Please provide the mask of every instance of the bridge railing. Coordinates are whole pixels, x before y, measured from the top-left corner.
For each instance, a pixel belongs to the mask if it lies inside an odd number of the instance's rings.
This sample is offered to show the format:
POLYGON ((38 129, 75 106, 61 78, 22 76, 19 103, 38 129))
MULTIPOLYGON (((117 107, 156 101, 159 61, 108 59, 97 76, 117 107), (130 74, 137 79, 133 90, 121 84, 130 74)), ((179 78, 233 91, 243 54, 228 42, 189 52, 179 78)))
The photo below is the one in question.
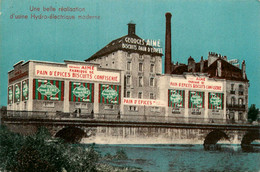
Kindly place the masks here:
POLYGON ((144 115, 116 114, 84 113, 65 113, 57 111, 57 112, 34 111, 12 111, 8 110, 10 111, 1 112, 1 117, 4 118, 11 118, 32 119, 46 119, 69 120, 67 119, 74 120, 79 120, 77 119, 86 120, 92 120, 109 121, 113 121, 146 122, 151 122, 172 123, 192 123, 196 124, 203 123, 230 124, 234 123, 235 125, 236 123, 243 124, 248 124, 248 122, 246 121, 238 121, 223 119, 211 118, 207 118, 183 117, 170 116, 158 115, 144 115))

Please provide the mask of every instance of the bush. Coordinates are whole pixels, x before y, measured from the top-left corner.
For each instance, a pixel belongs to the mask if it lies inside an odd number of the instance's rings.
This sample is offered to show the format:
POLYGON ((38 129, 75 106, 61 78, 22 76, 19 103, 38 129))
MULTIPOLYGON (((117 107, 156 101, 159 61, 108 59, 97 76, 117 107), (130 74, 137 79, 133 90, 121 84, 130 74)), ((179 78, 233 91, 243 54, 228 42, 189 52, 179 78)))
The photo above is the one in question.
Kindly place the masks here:
POLYGON ((52 138, 47 129, 41 128, 38 130, 37 134, 33 136, 29 136, 25 137, 11 132, 5 127, 1 126, 0 129, 0 141, 1 139, 0 148, 0 171, 4 170, 11 171, 48 171, 52 172, 57 171, 97 171, 96 166, 99 159, 99 154, 95 151, 93 147, 89 147, 86 151, 84 147, 77 146, 73 146, 65 143, 61 140, 52 138))

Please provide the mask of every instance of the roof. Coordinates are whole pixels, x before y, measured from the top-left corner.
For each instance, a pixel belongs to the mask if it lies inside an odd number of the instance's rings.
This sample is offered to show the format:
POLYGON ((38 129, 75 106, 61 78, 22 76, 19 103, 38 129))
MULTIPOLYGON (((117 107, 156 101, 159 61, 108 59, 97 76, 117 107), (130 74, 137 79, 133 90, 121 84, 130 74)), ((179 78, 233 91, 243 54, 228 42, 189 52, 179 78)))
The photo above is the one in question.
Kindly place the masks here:
MULTIPOLYGON (((135 49, 131 49, 123 48, 123 44, 126 44, 135 45, 139 46, 138 44, 127 43, 125 39, 125 38, 129 37, 128 38, 140 39, 143 40, 143 39, 136 35, 136 34, 132 34, 130 35, 126 35, 117 39, 116 39, 112 41, 104 47, 89 58, 84 61, 88 61, 93 60, 95 59, 110 53, 114 52, 118 50, 123 50, 131 53, 132 52, 137 52, 141 54, 150 54, 155 55, 162 56, 163 54, 155 52, 149 52, 142 50, 135 49)), ((148 48, 153 49, 153 47, 152 46, 148 46, 145 41, 144 41, 144 45, 140 45, 141 46, 145 46, 147 50, 148 48)))
MULTIPOLYGON (((209 66, 208 65, 208 60, 204 60, 203 63, 204 61, 203 73, 207 73, 208 74, 210 78, 224 79, 228 80, 243 81, 247 81, 248 83, 247 75, 244 80, 242 73, 242 70, 235 66, 220 58, 214 62, 209 66), (217 76, 217 71, 216 73, 217 67, 217 61, 220 60, 221 62, 221 71, 222 69, 221 77, 219 76, 217 76)), ((188 71, 188 65, 183 64, 175 66, 172 72, 172 74, 182 75, 183 74, 186 72, 193 72, 191 71, 192 70, 188 71)), ((195 73, 199 73, 200 71, 200 62, 196 63, 195 64, 195 73)))

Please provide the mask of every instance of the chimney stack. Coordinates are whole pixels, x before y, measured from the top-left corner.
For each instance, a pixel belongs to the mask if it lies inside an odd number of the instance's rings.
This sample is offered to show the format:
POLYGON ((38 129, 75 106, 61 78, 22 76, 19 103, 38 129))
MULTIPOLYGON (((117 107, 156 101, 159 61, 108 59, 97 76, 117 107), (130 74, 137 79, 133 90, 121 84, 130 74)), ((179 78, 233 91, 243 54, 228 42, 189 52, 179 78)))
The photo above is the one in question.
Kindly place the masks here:
POLYGON ((165 42, 165 74, 171 74, 171 17, 172 17, 171 13, 168 12, 165 14, 166 18, 166 25, 165 42))
POLYGON ((221 64, 221 60, 218 60, 217 63, 217 76, 220 77, 222 76, 222 69, 221 64))
POLYGON ((201 56, 200 67, 200 73, 203 73, 204 67, 204 63, 203 56, 201 56))
POLYGON ((190 72, 194 73, 195 71, 195 60, 190 56, 188 59, 188 72, 190 72))
POLYGON ((136 24, 132 21, 131 20, 128 24, 128 35, 135 35, 135 26, 136 24))
POLYGON ((245 60, 243 60, 242 65, 242 75, 243 79, 246 79, 246 70, 245 72, 246 69, 245 60))

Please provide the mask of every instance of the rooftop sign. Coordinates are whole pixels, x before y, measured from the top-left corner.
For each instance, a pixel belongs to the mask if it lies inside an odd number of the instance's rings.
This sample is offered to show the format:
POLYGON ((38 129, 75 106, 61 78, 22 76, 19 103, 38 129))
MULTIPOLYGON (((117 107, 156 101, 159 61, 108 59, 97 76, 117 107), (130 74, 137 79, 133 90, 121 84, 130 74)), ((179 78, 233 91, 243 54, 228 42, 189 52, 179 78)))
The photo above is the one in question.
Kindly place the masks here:
POLYGON ((146 52, 151 53, 162 53, 162 48, 160 46, 160 40, 155 40, 147 39, 146 41, 143 39, 129 37, 125 37, 123 40, 124 43, 122 43, 122 48, 126 49, 137 50, 146 52))

